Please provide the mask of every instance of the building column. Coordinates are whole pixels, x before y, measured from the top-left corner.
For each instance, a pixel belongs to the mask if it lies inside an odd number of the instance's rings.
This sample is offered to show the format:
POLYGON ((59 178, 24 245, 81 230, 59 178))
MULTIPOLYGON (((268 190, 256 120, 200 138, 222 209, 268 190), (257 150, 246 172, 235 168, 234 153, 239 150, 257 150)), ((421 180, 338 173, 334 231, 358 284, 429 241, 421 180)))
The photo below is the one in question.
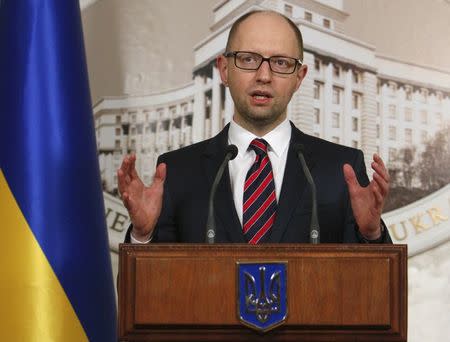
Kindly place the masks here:
POLYGON ((342 125, 341 132, 343 139, 341 143, 347 146, 352 146, 352 121, 353 107, 352 76, 352 69, 348 69, 345 74, 344 93, 344 106, 343 117, 341 121, 342 125))
POLYGON ((224 124, 226 124, 231 121, 234 113, 234 104, 230 91, 228 87, 225 87, 225 92, 224 119, 224 124))
MULTIPOLYGON (((377 75, 371 72, 366 71, 362 74, 363 88, 363 94, 361 116, 361 148, 365 155, 366 169, 369 176, 371 178, 373 171, 371 167, 372 156, 376 151, 376 130, 377 108, 377 75)), ((380 142, 384 141, 380 137, 380 142)))
POLYGON ((221 107, 221 87, 220 89, 221 82, 220 75, 217 67, 214 65, 212 68, 212 95, 211 102, 212 100, 211 109, 211 115, 210 119, 211 125, 211 136, 218 134, 221 128, 221 115, 220 111, 221 107))
POLYGON ((332 111, 333 103, 332 105, 333 91, 333 65, 330 61, 325 69, 324 76, 324 82, 323 93, 320 95, 323 95, 323 138, 327 140, 331 141, 332 135, 330 132, 332 125, 332 111))
MULTIPOLYGON (((288 117, 299 129, 308 134, 313 134, 314 126, 314 77, 309 77, 309 73, 303 80, 301 86, 293 96, 288 108, 288 117)), ((304 64, 310 66, 314 66, 314 54, 306 52, 304 54, 304 64)))
POLYGON ((205 83, 203 75, 196 75, 194 81, 195 94, 194 95, 194 103, 192 125, 192 142, 195 143, 204 140, 205 118, 205 96, 204 89, 205 83))

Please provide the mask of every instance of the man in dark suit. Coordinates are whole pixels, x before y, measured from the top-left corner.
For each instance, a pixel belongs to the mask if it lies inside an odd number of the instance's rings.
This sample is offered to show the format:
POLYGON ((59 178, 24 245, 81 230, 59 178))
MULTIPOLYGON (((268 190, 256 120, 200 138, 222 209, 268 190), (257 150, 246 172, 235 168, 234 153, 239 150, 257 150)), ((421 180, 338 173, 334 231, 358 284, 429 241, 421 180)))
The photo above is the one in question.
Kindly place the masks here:
POLYGON ((210 189, 215 175, 225 156, 227 144, 236 144, 239 149, 238 157, 230 162, 220 183, 214 203, 216 214, 216 242, 308 242, 311 211, 311 193, 294 146, 302 144, 305 158, 317 187, 318 211, 321 230, 321 242, 390 242, 390 237, 381 219, 382 208, 389 189, 389 176, 381 158, 375 154, 372 164, 374 175, 371 183, 367 177, 362 151, 331 143, 302 133, 287 120, 286 107, 307 73, 307 66, 302 64, 303 44, 300 31, 289 19, 276 12, 250 12, 239 19, 232 25, 225 53, 216 58, 223 84, 229 88, 235 105, 233 120, 214 138, 162 155, 159 159, 153 183, 146 188, 135 171, 135 156, 126 156, 118 172, 119 190, 132 222, 125 242, 204 242, 210 189))

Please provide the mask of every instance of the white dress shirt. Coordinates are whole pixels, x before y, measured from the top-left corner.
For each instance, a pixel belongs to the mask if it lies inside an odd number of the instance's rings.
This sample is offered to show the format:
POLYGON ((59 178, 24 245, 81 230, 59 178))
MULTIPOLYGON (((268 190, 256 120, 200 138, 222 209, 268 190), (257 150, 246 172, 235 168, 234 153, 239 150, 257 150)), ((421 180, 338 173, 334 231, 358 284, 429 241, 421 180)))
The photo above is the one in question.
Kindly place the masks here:
POLYGON ((228 142, 237 146, 238 150, 238 156, 229 162, 229 172, 234 202, 237 213, 242 226, 243 214, 243 199, 244 185, 247 173, 255 160, 256 154, 253 149, 248 148, 252 140, 256 138, 260 138, 266 140, 268 144, 268 155, 272 166, 274 179, 277 202, 278 202, 281 190, 286 163, 289 143, 291 136, 291 127, 289 121, 286 119, 274 129, 262 137, 259 137, 239 126, 234 120, 231 120, 228 135, 228 142))

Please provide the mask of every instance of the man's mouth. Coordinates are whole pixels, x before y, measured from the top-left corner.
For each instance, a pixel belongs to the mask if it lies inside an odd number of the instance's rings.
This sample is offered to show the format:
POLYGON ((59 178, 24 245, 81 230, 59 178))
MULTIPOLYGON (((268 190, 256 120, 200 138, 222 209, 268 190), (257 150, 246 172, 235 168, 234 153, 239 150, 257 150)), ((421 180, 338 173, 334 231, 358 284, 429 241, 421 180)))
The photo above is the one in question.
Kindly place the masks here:
POLYGON ((273 96, 270 92, 262 91, 256 90, 258 91, 253 91, 250 93, 253 98, 260 100, 268 99, 273 97, 273 96))
POLYGON ((250 92, 251 98, 251 102, 253 105, 260 106, 264 106, 270 104, 272 100, 273 96, 270 92, 266 91, 259 90, 255 90, 255 91, 250 92))

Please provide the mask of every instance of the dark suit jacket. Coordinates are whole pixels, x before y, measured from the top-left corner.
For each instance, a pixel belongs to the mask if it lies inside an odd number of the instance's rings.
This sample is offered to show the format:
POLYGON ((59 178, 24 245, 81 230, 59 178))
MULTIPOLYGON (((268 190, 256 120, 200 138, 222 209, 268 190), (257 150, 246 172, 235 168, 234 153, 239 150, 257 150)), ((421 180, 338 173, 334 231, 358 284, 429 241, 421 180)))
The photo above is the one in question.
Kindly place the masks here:
MULTIPOLYGON (((309 243, 309 231, 311 212, 311 192, 299 161, 293 149, 294 144, 299 143, 304 146, 306 162, 316 183, 319 221, 321 229, 321 243, 350 243, 363 242, 353 216, 347 187, 342 169, 345 162, 353 166, 360 184, 365 186, 369 183, 364 163, 363 153, 359 150, 331 143, 303 133, 292 124, 292 132, 276 219, 268 240, 272 243, 309 243)), ((228 125, 216 137, 160 156, 158 163, 167 163, 167 175, 164 188, 163 208, 151 242, 175 242, 204 243, 205 239, 209 192, 216 173, 225 156, 228 143, 228 125)), ((218 187, 214 203, 216 224, 216 243, 238 242, 246 243, 241 225, 236 212, 227 168, 218 187)), ((383 242, 391 242, 387 229, 383 242)), ((124 242, 129 242, 130 228, 124 242)))

